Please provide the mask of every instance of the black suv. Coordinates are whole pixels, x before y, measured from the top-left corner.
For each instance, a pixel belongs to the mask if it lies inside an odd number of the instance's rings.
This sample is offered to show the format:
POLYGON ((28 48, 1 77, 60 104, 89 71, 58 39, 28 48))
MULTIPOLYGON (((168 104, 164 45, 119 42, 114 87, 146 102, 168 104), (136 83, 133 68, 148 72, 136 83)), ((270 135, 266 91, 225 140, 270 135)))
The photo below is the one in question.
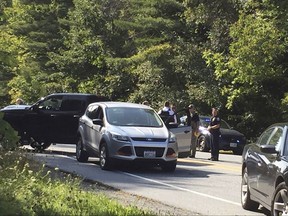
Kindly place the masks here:
POLYGON ((93 95, 94 94, 68 93, 54 93, 40 100, 31 106, 21 105, 8 106, 0 110, 4 115, 3 119, 7 121, 19 133, 21 144, 30 144, 33 148, 42 149, 48 148, 53 143, 76 143, 77 139, 77 132, 79 121, 79 117, 83 115, 87 106, 92 102, 105 101, 109 100, 106 97, 93 95))

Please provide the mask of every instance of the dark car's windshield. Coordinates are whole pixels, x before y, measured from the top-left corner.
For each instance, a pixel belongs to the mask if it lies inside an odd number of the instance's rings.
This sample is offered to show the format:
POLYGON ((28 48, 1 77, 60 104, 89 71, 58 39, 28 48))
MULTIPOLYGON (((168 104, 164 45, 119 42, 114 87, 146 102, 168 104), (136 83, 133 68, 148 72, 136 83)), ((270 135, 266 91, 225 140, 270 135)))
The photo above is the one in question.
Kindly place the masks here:
POLYGON ((106 111, 107 116, 107 120, 110 124, 120 126, 131 126, 150 127, 162 127, 162 123, 160 118, 153 110, 140 108, 114 107, 110 108, 109 107, 106 111))

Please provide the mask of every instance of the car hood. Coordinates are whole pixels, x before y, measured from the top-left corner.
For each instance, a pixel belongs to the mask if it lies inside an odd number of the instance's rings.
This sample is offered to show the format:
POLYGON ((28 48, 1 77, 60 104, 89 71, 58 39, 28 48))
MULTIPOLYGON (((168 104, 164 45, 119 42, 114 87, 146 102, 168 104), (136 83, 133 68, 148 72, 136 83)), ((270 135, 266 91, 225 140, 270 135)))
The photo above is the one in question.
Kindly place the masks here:
POLYGON ((158 128, 154 127, 128 127, 120 126, 122 127, 117 127, 117 130, 114 132, 117 132, 123 135, 125 135, 131 137, 135 137, 156 138, 165 138, 165 139, 169 137, 169 132, 167 128, 163 127, 158 128))
POLYGON ((0 111, 5 112, 17 112, 25 110, 27 110, 32 106, 30 105, 11 105, 7 106, 1 109, 0 111))
MULTIPOLYGON (((236 136, 244 136, 243 134, 238 131, 232 129, 228 129, 220 128, 220 131, 222 135, 234 136, 238 137, 236 136)), ((204 132, 202 131, 207 131, 207 133, 209 133, 207 128, 202 126, 199 127, 200 131, 204 132)))
POLYGON ((221 134, 223 135, 238 136, 245 136, 243 134, 238 131, 230 129, 226 129, 220 128, 221 134))

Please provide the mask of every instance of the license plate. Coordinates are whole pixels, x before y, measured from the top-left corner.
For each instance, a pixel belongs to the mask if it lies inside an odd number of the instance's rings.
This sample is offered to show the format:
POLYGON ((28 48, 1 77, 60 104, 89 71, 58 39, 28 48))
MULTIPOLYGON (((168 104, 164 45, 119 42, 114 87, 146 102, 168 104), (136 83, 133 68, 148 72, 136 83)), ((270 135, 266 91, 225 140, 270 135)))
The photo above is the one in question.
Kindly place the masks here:
POLYGON ((144 158, 155 158, 156 154, 156 152, 154 151, 144 151, 144 158))
POLYGON ((230 147, 237 147, 237 143, 230 143, 230 147))

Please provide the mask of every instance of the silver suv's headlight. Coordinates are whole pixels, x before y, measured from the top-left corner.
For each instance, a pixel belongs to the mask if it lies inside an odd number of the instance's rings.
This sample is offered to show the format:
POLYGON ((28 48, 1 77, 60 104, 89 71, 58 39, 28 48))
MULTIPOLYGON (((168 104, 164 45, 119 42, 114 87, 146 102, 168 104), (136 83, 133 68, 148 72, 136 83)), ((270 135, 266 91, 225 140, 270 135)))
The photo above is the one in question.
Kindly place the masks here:
POLYGON ((170 131, 169 142, 170 143, 174 143, 178 140, 176 140, 176 136, 172 133, 170 131))
POLYGON ((111 133, 111 136, 113 140, 120 142, 130 142, 130 140, 128 136, 124 136, 119 134, 111 133))

